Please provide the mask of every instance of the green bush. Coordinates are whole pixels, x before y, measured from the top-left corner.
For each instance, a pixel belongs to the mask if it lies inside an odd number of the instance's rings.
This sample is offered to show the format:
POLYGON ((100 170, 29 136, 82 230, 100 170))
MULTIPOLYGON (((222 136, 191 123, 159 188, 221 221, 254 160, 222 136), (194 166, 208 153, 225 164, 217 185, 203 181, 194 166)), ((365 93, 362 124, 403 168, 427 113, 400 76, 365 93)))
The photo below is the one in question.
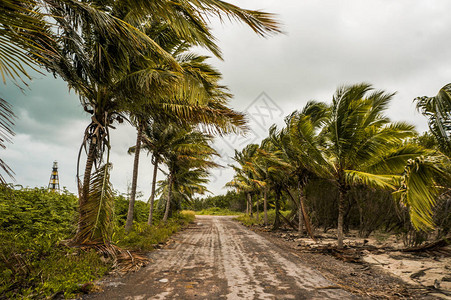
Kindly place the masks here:
MULTIPOLYGON (((115 197, 115 203, 114 207, 115 219, 116 225, 121 226, 125 226, 128 210, 129 204, 129 200, 124 197, 125 196, 120 195, 120 196, 115 197)), ((134 214, 134 221, 139 223, 146 222, 148 218, 149 210, 150 206, 146 202, 140 201, 135 201, 134 214)))
POLYGON ((113 240, 118 246, 132 250, 143 251, 148 251, 153 250, 155 245, 164 242, 174 233, 181 229, 181 228, 194 221, 195 215, 193 211, 183 211, 176 214, 166 222, 159 221, 158 224, 151 226, 144 222, 134 224, 132 231, 126 236, 123 226, 116 228, 113 238, 113 240))
MULTIPOLYGON (((60 245, 62 240, 71 238, 75 234, 76 226, 78 201, 77 197, 65 191, 61 194, 49 192, 45 189, 32 189, 14 190, 4 187, 0 187, 0 299, 49 298, 59 295, 69 298, 80 292, 83 284, 98 279, 110 270, 111 266, 101 260, 98 254, 94 251, 82 251, 60 245)), ((128 200, 120 196, 115 198, 115 229, 114 236, 119 246, 139 250, 150 250, 154 245, 164 241, 172 234, 188 223, 194 220, 194 212, 181 212, 164 224, 156 220, 160 224, 151 227, 146 224, 149 205, 140 201, 136 201, 134 230, 126 237, 123 230, 128 207, 128 200)))
POLYGON ((229 191, 224 195, 209 196, 204 198, 197 198, 190 202, 189 208, 198 211, 211 208, 221 208, 228 209, 232 211, 243 211, 246 207, 246 196, 242 193, 238 193, 233 191, 229 191))
POLYGON ((49 192, 45 189, 33 189, 13 190, 1 186, 0 191, 0 238, 2 242, 0 246, 0 294, 7 298, 46 298, 62 293, 66 297, 70 297, 79 291, 82 284, 100 277, 110 268, 103 263, 95 252, 76 251, 66 247, 57 245, 61 240, 70 238, 75 231, 76 217, 77 197, 65 191, 61 194, 49 192))

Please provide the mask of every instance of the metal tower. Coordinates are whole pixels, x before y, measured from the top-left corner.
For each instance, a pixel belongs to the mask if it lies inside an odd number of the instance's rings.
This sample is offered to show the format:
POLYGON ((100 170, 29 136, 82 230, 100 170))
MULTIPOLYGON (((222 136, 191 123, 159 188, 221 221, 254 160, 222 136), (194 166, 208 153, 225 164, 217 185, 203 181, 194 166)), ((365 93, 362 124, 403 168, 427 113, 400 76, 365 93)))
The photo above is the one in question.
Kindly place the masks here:
POLYGON ((54 161, 52 171, 50 178, 49 184, 48 186, 48 190, 55 192, 55 191, 60 192, 59 180, 58 175, 58 166, 56 161, 54 161))

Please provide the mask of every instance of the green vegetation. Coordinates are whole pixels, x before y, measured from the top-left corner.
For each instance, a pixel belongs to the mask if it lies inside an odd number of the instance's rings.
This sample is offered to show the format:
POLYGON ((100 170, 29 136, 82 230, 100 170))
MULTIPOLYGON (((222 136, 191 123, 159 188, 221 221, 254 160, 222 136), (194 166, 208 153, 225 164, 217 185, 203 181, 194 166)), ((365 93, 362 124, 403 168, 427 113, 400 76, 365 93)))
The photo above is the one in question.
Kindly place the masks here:
MULTIPOLYGON (((418 137, 413 126, 406 123, 391 121, 385 114, 393 94, 374 90, 369 84, 363 83, 338 88, 332 98, 332 103, 310 101, 301 109, 293 112, 285 118, 285 128, 271 126, 268 137, 259 144, 250 144, 235 153, 235 176, 227 185, 241 194, 248 216, 257 210, 267 210, 267 205, 275 208, 274 230, 284 224, 313 236, 313 228, 322 226, 324 230, 337 227, 337 246, 342 249, 344 234, 351 228, 358 228, 361 236, 365 237, 377 229, 394 230, 403 234, 406 245, 413 246, 424 242, 429 232, 430 237, 440 239, 449 234, 449 184, 451 164, 448 149, 451 133, 451 84, 442 88, 436 97, 424 97, 416 99, 418 107, 428 119, 431 133, 418 137), (283 208, 292 210, 288 216, 284 216, 279 212, 283 208)), ((264 224, 268 225, 272 221, 264 219, 264 224)), ((244 219, 246 223, 260 222, 244 219)))
MULTIPOLYGON (((260 214, 258 220, 256 216, 257 215, 252 216, 245 214, 244 214, 234 219, 244 224, 242 225, 249 226, 253 226, 258 225, 263 226, 264 224, 264 220, 263 215, 260 214)), ((276 214, 274 209, 272 209, 267 211, 268 217, 268 221, 269 225, 274 223, 276 218, 276 214)), ((289 215, 290 211, 280 211, 280 215, 281 214, 286 217, 289 215)))
POLYGON ((182 211, 176 214, 166 222, 162 221, 158 221, 156 225, 151 226, 147 224, 147 221, 135 223, 133 229, 130 233, 126 234, 123 226, 118 227, 117 230, 113 236, 113 241, 115 241, 118 246, 137 251, 148 251, 153 250, 155 245, 166 241, 171 235, 190 223, 194 221, 195 213, 191 211, 182 211))
MULTIPOLYGON (((0 48, 0 56, 5 61, 0 66, 0 72, 4 83, 7 79, 24 84, 30 78, 24 66, 42 68, 63 79, 79 96, 82 108, 92 120, 87 124, 78 157, 77 172, 79 191, 78 227, 71 241, 71 245, 103 244, 108 245, 112 239, 114 224, 113 212, 114 196, 110 181, 111 164, 110 159, 111 142, 110 131, 126 120, 136 128, 137 135, 130 198, 125 225, 126 234, 132 230, 134 218, 139 156, 142 143, 146 144, 145 128, 154 126, 162 128, 173 127, 179 142, 160 154, 157 149, 151 149, 154 164, 164 163, 170 170, 161 192, 165 199, 164 222, 181 207, 180 198, 190 199, 194 193, 204 193, 208 168, 216 165, 209 159, 216 154, 209 144, 215 135, 244 132, 246 126, 245 115, 227 106, 232 94, 220 83, 222 74, 207 62, 208 57, 190 52, 196 47, 201 47, 220 59, 221 53, 208 22, 212 16, 244 23, 260 36, 280 33, 279 25, 272 14, 241 8, 223 1, 211 0, 174 2, 165 0, 133 2, 108 0, 104 1, 47 1, 26 0, 22 1, 8 1, 0 6, 0 38, 6 46, 0 48), (83 154, 86 158, 84 170, 79 169, 83 154), (198 142, 183 140, 184 136, 196 137, 198 142)), ((0 133, 5 139, 0 139, 0 147, 12 136, 13 113, 6 101, 0 98, 0 133)), ((12 176, 11 170, 0 158, 0 167, 7 175, 12 176)), ((152 212, 149 211, 148 223, 152 225, 152 212)), ((150 201, 153 210, 154 191, 150 201)), ((5 182, 0 173, 0 184, 5 182)))
MULTIPOLYGON (((53 193, 43 189, 34 189, 14 190, 3 187, 0 191, 0 243, 0 293, 8 298, 49 298, 61 293, 66 298, 71 297, 85 289, 82 285, 99 278, 111 270, 111 263, 106 262, 92 249, 69 248, 61 242, 71 237, 76 229, 75 222, 77 215, 76 209, 78 200, 75 196, 65 191, 61 194, 53 193)), ((124 208, 129 202, 123 197, 116 197, 115 204, 116 217, 115 221, 114 240, 118 246, 132 250, 152 250, 154 245, 166 241, 169 236, 190 222, 194 220, 194 212, 181 212, 165 224, 158 220, 158 225, 150 227, 146 224, 148 205, 142 202, 137 202, 135 226, 133 231, 128 235, 124 235, 123 225, 125 221, 127 212, 124 208)))
POLYGON ((205 209, 216 208, 220 208, 227 209, 231 211, 244 211, 245 207, 243 200, 243 194, 237 193, 234 191, 228 191, 225 195, 221 195, 209 196, 202 198, 195 198, 190 201, 186 206, 196 211, 200 211, 205 209))
MULTIPOLYGON (((211 159, 218 153, 211 147, 214 136, 232 133, 243 133, 247 128, 245 115, 228 107, 231 97, 228 88, 221 84, 222 74, 207 62, 209 57, 190 52, 199 46, 220 59, 221 54, 208 23, 212 16, 242 22, 262 37, 281 31, 272 14, 244 9, 219 0, 154 1, 90 0, 82 1, 60 0, 3 1, 0 7, 0 72, 4 83, 7 78, 20 85, 30 79, 25 66, 44 69, 63 79, 79 96, 82 108, 91 118, 84 131, 78 162, 86 158, 83 170, 77 169, 79 199, 65 191, 61 196, 39 189, 17 191, 2 187, 0 191, 0 238, 1 293, 10 298, 33 297, 52 297, 59 293, 69 297, 81 289, 80 285, 103 275, 112 267, 91 250, 101 245, 107 247, 113 242, 121 247, 137 250, 149 250, 194 218, 193 212, 179 212, 186 207, 208 214, 227 214, 245 210, 247 215, 238 218, 245 224, 271 224, 275 230, 284 224, 312 235, 314 227, 337 228, 337 246, 342 248, 344 235, 350 227, 357 227, 362 237, 381 229, 403 232, 407 244, 415 245, 425 240, 426 233, 436 228, 436 238, 449 236, 451 228, 449 196, 451 141, 451 85, 444 86, 436 96, 416 98, 417 107, 428 119, 430 133, 417 138, 413 125, 391 121, 385 114, 393 94, 375 90, 366 83, 339 87, 328 103, 313 101, 286 117, 284 128, 272 127, 260 145, 252 144, 235 153, 235 176, 228 186, 236 190, 225 195, 196 200, 194 195, 207 193, 208 169, 217 166, 211 159), (129 200, 115 195, 110 182, 111 131, 125 120, 136 128, 136 143, 129 151, 134 153, 133 175, 129 200), (143 148, 150 154, 154 172, 150 205, 135 200, 140 152, 143 148), (165 179, 155 182, 159 166, 164 166, 165 179)), ((14 114, 5 100, 0 98, 0 148, 11 138, 14 114)), ((11 178, 12 170, 0 158, 0 170, 11 178)), ((6 184, 0 173, 0 184, 6 184)))
POLYGON ((203 209, 199 211, 196 211, 196 214, 199 215, 240 215, 244 214, 242 212, 232 211, 226 208, 225 208, 211 207, 213 208, 203 209))
MULTIPOLYGON (((210 146, 214 136, 232 133, 242 133, 246 128, 245 115, 229 107, 230 94, 228 88, 220 83, 222 74, 207 62, 208 57, 190 52, 196 47, 202 47, 220 59, 221 52, 211 31, 208 21, 212 16, 244 23, 260 36, 280 33, 279 25, 272 14, 241 8, 223 1, 211 0, 173 2, 168 0, 146 1, 74 1, 26 0, 21 1, 6 1, 0 5, 1 77, 6 84, 8 78, 19 86, 31 79, 26 67, 45 70, 63 79, 71 90, 78 94, 82 108, 91 118, 85 129, 79 153, 77 166, 78 198, 67 193, 62 195, 50 194, 43 190, 2 190, 0 231, 4 242, 1 262, 5 267, 2 273, 2 291, 9 297, 50 297, 61 291, 67 296, 76 291, 79 284, 98 277, 108 271, 109 266, 102 263, 92 251, 84 249, 114 248, 111 243, 132 249, 147 250, 154 244, 164 241, 171 234, 193 218, 193 213, 179 213, 183 205, 190 202, 196 194, 205 194, 209 168, 217 166, 211 158, 218 153, 210 146), (136 128, 137 136, 134 152, 133 174, 129 199, 116 196, 110 182, 112 165, 110 161, 111 141, 110 132, 125 120, 136 128), (150 205, 135 201, 139 156, 142 145, 150 153, 155 170, 150 205), (156 169, 163 164, 168 168, 166 180, 161 180, 156 192, 156 169), (159 197, 154 213, 154 200, 158 193, 159 197), (54 266, 64 270, 60 277, 54 266), (85 155, 84 170, 79 167, 85 155)), ((0 147, 4 147, 14 133, 12 129, 14 114, 6 101, 0 98, 0 147)), ((0 170, 11 178, 13 173, 6 163, 0 159, 0 170)), ((106 250, 114 261, 115 252, 106 250)), ((6 183, 0 173, 0 184, 6 183)))

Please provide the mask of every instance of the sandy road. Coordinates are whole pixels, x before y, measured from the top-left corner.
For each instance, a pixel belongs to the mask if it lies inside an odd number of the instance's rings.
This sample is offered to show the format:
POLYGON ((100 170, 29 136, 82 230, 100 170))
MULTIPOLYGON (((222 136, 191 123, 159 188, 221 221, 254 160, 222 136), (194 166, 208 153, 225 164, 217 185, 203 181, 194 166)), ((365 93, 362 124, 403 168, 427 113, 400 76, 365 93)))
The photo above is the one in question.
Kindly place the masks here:
POLYGON ((338 289, 318 272, 304 265, 300 258, 281 249, 267 240, 227 217, 207 216, 198 216, 195 224, 175 236, 174 242, 163 249, 151 252, 150 256, 153 262, 144 269, 123 278, 109 279, 104 282, 104 292, 93 295, 88 299, 279 299, 349 299, 354 297, 343 290, 338 289))

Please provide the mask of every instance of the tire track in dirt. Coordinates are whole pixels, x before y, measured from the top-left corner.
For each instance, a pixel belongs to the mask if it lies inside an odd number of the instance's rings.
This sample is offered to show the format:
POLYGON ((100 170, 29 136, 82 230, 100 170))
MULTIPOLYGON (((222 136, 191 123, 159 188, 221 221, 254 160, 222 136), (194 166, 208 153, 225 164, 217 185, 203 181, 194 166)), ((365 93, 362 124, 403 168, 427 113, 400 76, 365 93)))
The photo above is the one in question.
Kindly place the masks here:
POLYGON ((103 281, 104 292, 89 296, 88 299, 240 299, 347 299, 356 298, 343 290, 337 288, 317 271, 304 265, 298 257, 280 248, 234 221, 230 217, 208 216, 198 216, 195 224, 175 236, 173 242, 165 248, 151 252, 149 257, 154 261, 140 271, 121 278, 110 278, 103 281))

